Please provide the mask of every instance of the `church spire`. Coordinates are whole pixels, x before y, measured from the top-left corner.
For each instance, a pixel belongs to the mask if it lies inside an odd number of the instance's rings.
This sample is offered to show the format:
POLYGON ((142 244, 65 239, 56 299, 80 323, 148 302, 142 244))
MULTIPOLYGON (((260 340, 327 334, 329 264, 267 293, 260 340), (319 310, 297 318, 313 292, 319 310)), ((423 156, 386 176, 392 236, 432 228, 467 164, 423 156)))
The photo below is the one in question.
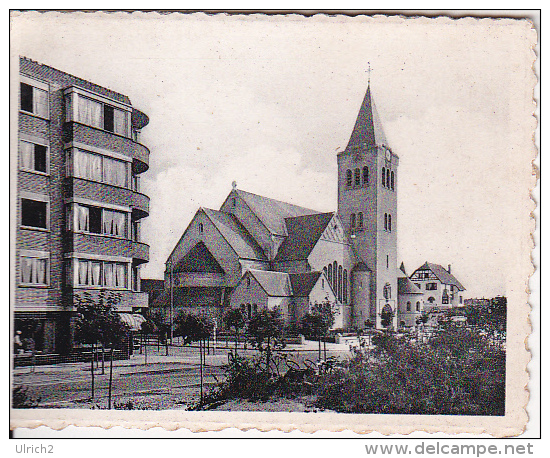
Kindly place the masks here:
POLYGON ((348 150, 354 148, 387 145, 387 141, 373 100, 371 95, 370 82, 370 65, 369 67, 369 82, 366 94, 361 105, 354 128, 347 146, 348 150))

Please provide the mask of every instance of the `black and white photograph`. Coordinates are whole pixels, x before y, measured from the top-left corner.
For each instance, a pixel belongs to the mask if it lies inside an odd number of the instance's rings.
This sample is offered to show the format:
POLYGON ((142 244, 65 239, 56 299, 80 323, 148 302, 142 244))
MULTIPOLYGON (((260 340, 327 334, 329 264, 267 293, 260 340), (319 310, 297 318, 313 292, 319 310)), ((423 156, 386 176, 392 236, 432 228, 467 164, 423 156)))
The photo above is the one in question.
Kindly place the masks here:
POLYGON ((343 14, 198 13, 166 11, 11 11, 10 278, 11 429, 51 426, 60 419, 75 425, 117 425, 129 418, 137 430, 148 420, 194 431, 233 428, 320 430, 410 434, 415 431, 515 436, 524 431, 528 418, 530 278, 535 269, 532 257, 536 203, 530 195, 537 184, 534 87, 537 34, 530 20, 343 14))

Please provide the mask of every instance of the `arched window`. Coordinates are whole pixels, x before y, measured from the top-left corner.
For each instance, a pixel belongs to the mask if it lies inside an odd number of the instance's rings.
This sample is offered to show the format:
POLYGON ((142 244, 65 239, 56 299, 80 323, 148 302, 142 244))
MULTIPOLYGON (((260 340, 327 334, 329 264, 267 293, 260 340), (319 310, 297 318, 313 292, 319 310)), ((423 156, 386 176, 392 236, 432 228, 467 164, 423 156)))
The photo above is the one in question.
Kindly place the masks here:
POLYGON ((332 264, 329 264, 328 267, 328 278, 329 284, 333 285, 332 284, 332 264))
POLYGON ((392 230, 392 221, 391 214, 388 214, 388 231, 391 232, 392 230))
POLYGON ((435 303, 435 298, 432 296, 431 295, 428 299, 428 302, 431 304, 435 303))
POLYGON ((343 271, 342 266, 339 266, 338 269, 338 299, 341 303, 342 299, 342 289, 343 271))
POLYGON ((416 303, 416 311, 419 312, 420 310, 420 303, 418 300, 416 303))
POLYGON ((408 301, 407 300, 406 309, 408 312, 411 311, 411 303, 412 302, 408 301))
POLYGON ((364 166, 363 169, 363 186, 368 186, 369 182, 369 170, 367 166, 364 166))
POLYGON ((354 182, 355 186, 360 186, 361 182, 361 176, 360 169, 358 168, 356 168, 354 174, 355 179, 354 182))
POLYGON ((338 265, 336 261, 334 261, 333 266, 333 289, 336 294, 337 294, 338 289, 338 265))
POLYGON ((326 265, 323 269, 323 271, 325 275, 325 277, 329 278, 328 277, 328 273, 326 265))
POLYGON ((384 215, 384 230, 388 231, 388 215, 386 212, 384 215))
POLYGON ((355 228, 356 222, 356 215, 352 213, 350 216, 350 225, 352 229, 355 228))
POLYGON ((257 304, 253 304, 252 308, 252 312, 254 315, 257 314, 257 304))
POLYGON ((386 171, 386 186, 389 190, 390 186, 390 171, 389 167, 386 171))
POLYGON ((201 235, 204 231, 204 226, 202 222, 200 223, 199 224, 199 233, 201 233, 201 235))
POLYGON ((346 303, 347 303, 348 297, 348 274, 346 269, 344 269, 343 272, 343 302, 346 303))
POLYGON ((346 183, 348 187, 351 187, 352 185, 352 179, 353 181, 352 175, 352 171, 348 169, 346 172, 346 183))
POLYGON ((251 282, 250 277, 247 277, 247 287, 250 287, 251 282))
POLYGON ((362 228, 363 226, 363 214, 364 213, 360 212, 358 214, 358 220, 357 224, 359 228, 362 228))
POLYGON ((250 303, 248 304, 247 305, 248 319, 250 319, 252 315, 252 307, 250 303))
POLYGON ((391 175, 391 189, 393 192, 394 188, 394 173, 392 170, 391 175))
POLYGON ((382 169, 382 175, 381 173, 382 181, 382 186, 385 187, 386 185, 386 170, 384 166, 382 169))

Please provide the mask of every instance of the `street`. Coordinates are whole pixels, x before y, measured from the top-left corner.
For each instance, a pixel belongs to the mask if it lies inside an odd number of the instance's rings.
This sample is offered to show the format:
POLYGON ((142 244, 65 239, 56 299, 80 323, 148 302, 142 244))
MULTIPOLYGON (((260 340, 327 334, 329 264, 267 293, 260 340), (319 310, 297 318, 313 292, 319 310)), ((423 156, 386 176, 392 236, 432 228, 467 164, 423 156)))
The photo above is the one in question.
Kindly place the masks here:
MULTIPOLYGON (((154 409, 183 409, 200 400, 200 380, 199 351, 197 347, 169 347, 169 356, 165 356, 165 347, 148 346, 147 351, 147 364, 145 364, 145 354, 135 354, 128 360, 115 361, 113 367, 113 378, 112 391, 113 401, 119 404, 133 402, 133 408, 154 409)), ((95 390, 94 401, 90 401, 91 391, 90 363, 72 363, 44 366, 16 368, 13 373, 13 386, 22 386, 27 388, 27 394, 34 398, 40 398, 40 407, 79 408, 106 408, 108 403, 109 362, 105 361, 105 372, 102 376, 102 365, 101 360, 95 372, 95 390)), ((235 349, 225 348, 211 349, 207 356, 203 370, 204 393, 224 378, 224 366, 228 361, 228 352, 235 349)), ((283 352, 289 359, 304 367, 305 361, 318 361, 317 342, 308 342, 304 345, 291 345, 283 352)), ((327 356, 335 356, 344 357, 350 354, 346 345, 327 344, 327 356)), ((239 348, 239 354, 249 356, 257 354, 255 350, 239 348)), ((281 362, 281 371, 286 371, 286 364, 281 362)))

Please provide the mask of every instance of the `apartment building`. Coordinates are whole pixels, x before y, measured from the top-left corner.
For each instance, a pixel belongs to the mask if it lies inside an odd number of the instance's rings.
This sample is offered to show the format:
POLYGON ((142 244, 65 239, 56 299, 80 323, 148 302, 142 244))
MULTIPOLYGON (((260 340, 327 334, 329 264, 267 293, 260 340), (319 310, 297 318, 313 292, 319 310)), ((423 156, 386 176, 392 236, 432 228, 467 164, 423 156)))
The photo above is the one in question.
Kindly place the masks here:
POLYGON ((140 191, 140 176, 148 170, 149 150, 139 142, 140 130, 148 124, 148 116, 133 107, 127 96, 21 56, 19 90, 17 188, 16 197, 15 262, 14 331, 21 330, 22 338, 33 337, 37 350, 46 353, 66 353, 72 348, 74 336, 75 299, 86 291, 97 297, 101 291, 115 291, 121 300, 117 307, 123 319, 130 322, 148 306, 147 293, 140 292, 140 266, 149 260, 149 246, 140 240, 140 223, 149 213, 149 198, 140 191))

